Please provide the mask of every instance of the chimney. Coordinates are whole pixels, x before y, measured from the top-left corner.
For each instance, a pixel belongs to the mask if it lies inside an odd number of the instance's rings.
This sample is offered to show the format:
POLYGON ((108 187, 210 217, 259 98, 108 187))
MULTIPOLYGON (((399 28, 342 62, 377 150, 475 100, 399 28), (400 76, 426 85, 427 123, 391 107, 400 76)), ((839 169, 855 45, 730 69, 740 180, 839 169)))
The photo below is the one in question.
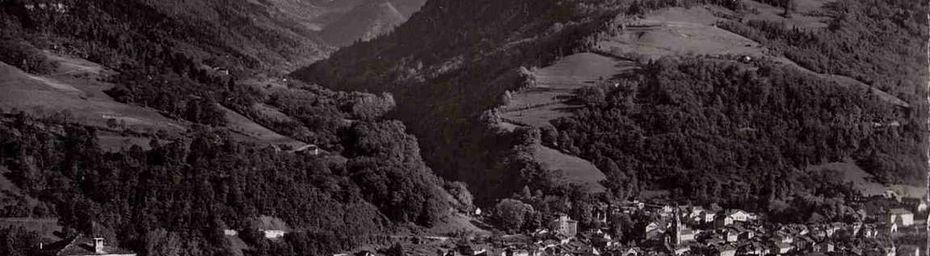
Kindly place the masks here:
POLYGON ((94 249, 95 253, 100 254, 104 254, 104 238, 93 238, 94 242, 94 249))

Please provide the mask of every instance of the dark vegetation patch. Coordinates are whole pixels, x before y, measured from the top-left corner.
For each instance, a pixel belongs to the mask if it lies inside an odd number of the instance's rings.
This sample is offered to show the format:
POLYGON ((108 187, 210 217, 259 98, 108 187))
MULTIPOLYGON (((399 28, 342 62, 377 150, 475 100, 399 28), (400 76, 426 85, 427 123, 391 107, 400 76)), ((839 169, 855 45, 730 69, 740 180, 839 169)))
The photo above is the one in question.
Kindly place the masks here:
MULTIPOLYGON (((341 141, 349 156, 347 161, 332 157, 288 153, 235 141, 227 132, 196 126, 188 136, 151 141, 151 150, 144 150, 137 146, 117 152, 106 152, 100 149, 93 128, 31 117, 20 113, 6 115, 0 130, 0 163, 10 170, 5 175, 26 194, 54 206, 50 211, 33 217, 57 217, 65 228, 64 234, 88 233, 103 234, 119 244, 143 253, 152 253, 145 249, 172 246, 200 249, 195 255, 225 254, 223 229, 243 230, 245 242, 260 249, 269 246, 264 240, 247 234, 258 232, 249 223, 258 216, 266 215, 279 217, 295 229, 295 233, 285 236, 285 245, 309 254, 330 254, 366 243, 376 243, 397 223, 414 223, 428 226, 439 221, 449 210, 440 190, 441 183, 419 158, 415 140, 404 132, 404 127, 396 121, 359 122, 345 131, 347 139, 341 141), (151 238, 157 231, 182 239, 181 244, 163 245, 164 241, 151 238)), ((35 209, 28 208, 18 211, 7 211, 18 217, 21 212, 38 214, 35 209)), ((32 246, 17 248, 27 251, 32 246)))
MULTIPOLYGON (((111 242, 146 255, 159 255, 164 248, 181 248, 190 255, 229 255, 222 229, 239 229, 242 239, 253 248, 252 255, 285 254, 326 255, 364 244, 381 243, 399 226, 436 224, 449 213, 450 206, 441 188, 443 184, 421 160, 417 142, 400 122, 387 120, 382 116, 395 105, 389 95, 335 92, 298 83, 285 90, 267 93, 237 81, 267 67, 279 67, 286 61, 240 49, 241 34, 265 40, 249 46, 260 46, 260 54, 281 54, 301 45, 253 23, 247 14, 248 1, 213 1, 220 23, 184 16, 174 16, 140 0, 63 1, 68 11, 52 9, 27 10, 23 1, 0 1, 0 33, 4 38, 22 40, 8 45, 27 55, 2 56, 2 61, 20 66, 32 72, 41 73, 41 65, 33 71, 31 56, 40 48, 97 62, 118 72, 107 80, 117 85, 106 92, 119 102, 155 108, 164 116, 193 122, 187 134, 145 133, 151 138, 150 149, 135 147, 107 152, 99 147, 96 129, 70 120, 33 117, 17 110, 3 116, 0 126, 0 164, 10 170, 5 175, 23 192, 2 203, 8 216, 57 217, 65 229, 63 234, 92 233, 103 235, 111 242), (308 142, 319 142, 329 154, 315 156, 237 141, 223 125, 226 121, 219 103, 283 133, 308 142), (295 229, 279 243, 266 241, 249 222, 261 214, 280 218, 295 229), (276 123, 262 119, 252 108, 258 103, 269 104, 291 117, 287 123, 276 123), (37 214, 34 207, 22 207, 20 196, 31 196, 53 207, 37 214)), ((20 239, 3 248, 2 255, 21 255, 35 244, 30 232, 14 229, 0 230, 3 239, 20 239)))
MULTIPOLYGON (((674 197, 706 204, 715 203, 725 206, 766 210, 773 201, 818 194, 819 185, 811 186, 800 178, 809 176, 800 170, 809 165, 838 161, 848 157, 864 160, 879 154, 897 153, 893 149, 909 146, 908 127, 875 127, 874 123, 889 123, 904 117, 900 110, 863 91, 851 90, 833 83, 777 64, 760 62, 754 71, 740 64, 687 58, 681 60, 665 59, 646 65, 640 74, 620 81, 620 87, 604 86, 579 89, 577 96, 587 106, 572 117, 554 121, 556 131, 544 133, 543 142, 592 160, 608 177, 607 187, 622 199, 639 193, 631 187, 672 190, 674 197)), ((920 162, 897 162, 908 168, 877 174, 887 181, 915 180, 926 174, 920 162)), ((826 175, 827 184, 842 183, 841 179, 830 182, 826 175)))

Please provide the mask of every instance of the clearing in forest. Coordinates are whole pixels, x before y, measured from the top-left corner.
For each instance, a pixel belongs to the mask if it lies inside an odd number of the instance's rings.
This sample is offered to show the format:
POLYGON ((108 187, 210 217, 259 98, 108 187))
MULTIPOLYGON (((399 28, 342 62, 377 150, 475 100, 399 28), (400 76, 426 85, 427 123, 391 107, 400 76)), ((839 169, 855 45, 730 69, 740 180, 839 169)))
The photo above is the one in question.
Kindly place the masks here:
POLYGON ((567 183, 580 185, 589 191, 594 193, 605 192, 606 188, 599 183, 607 178, 599 169, 590 162, 584 159, 566 154, 554 149, 537 144, 534 149, 534 157, 546 170, 561 171, 562 181, 567 183))
POLYGON ((785 11, 783 7, 778 7, 752 0, 745 0, 744 3, 749 11, 744 18, 751 20, 764 20, 782 23, 790 27, 795 27, 805 29, 822 29, 827 27, 826 22, 829 18, 821 14, 821 7, 828 1, 824 0, 813 0, 795 1, 795 8, 789 12, 789 15, 784 15, 785 11))
POLYGON ((17 68, 4 63, 0 63, 0 107, 7 111, 13 109, 23 110, 35 115, 43 115, 62 112, 70 113, 72 121, 88 125, 100 127, 108 127, 108 121, 112 119, 128 128, 136 130, 165 130, 171 132, 180 132, 186 129, 179 123, 164 117, 155 110, 116 102, 102 91, 112 87, 112 84, 65 75, 56 75, 40 76, 27 73, 17 68))
MULTIPOLYGON (((149 138, 122 133, 123 129, 151 133, 162 130, 172 134, 186 133, 189 123, 165 117, 154 109, 118 102, 103 92, 115 86, 110 83, 99 81, 115 73, 101 65, 82 59, 58 55, 46 52, 47 57, 59 63, 58 68, 47 75, 29 74, 16 67, 0 62, 0 107, 4 111, 15 109, 39 116, 57 113, 69 113, 71 121, 82 124, 101 128, 98 132, 98 142, 105 150, 117 150, 134 145, 148 148, 149 138)), ((306 144, 274 132, 233 111, 223 108, 227 113, 229 124, 228 128, 237 134, 243 135, 256 142, 272 144, 286 144, 299 147, 306 144)))
MULTIPOLYGON (((575 89, 594 85, 599 81, 603 81, 617 75, 637 68, 636 62, 614 58, 594 53, 578 53, 561 59, 552 65, 531 72, 535 80, 535 86, 513 94, 508 105, 504 106, 502 116, 505 121, 501 125, 504 129, 511 130, 524 125, 536 127, 549 126, 551 120, 572 115, 570 110, 579 107, 568 102, 575 89)), ((537 144, 534 148, 534 158, 538 161, 548 170, 561 172, 561 182, 580 185, 591 191, 602 192, 606 190, 599 182, 605 179, 605 175, 589 161, 576 157, 542 145, 537 144)))
POLYGON ((765 56, 764 49, 759 43, 715 26, 715 23, 723 19, 715 16, 714 12, 722 12, 726 9, 710 6, 705 7, 684 8, 678 7, 664 9, 650 13, 641 18, 620 16, 617 22, 623 24, 619 31, 596 45, 597 50, 620 56, 639 56, 654 60, 665 56, 688 55, 744 55, 756 57, 765 56))
POLYGON ((562 117, 571 116, 571 109, 579 107, 566 102, 572 96, 575 89, 593 85, 600 80, 606 80, 618 74, 632 70, 637 66, 635 62, 623 60, 594 53, 579 53, 562 58, 552 65, 531 72, 535 78, 535 86, 512 94, 509 104, 503 107, 502 117, 506 120, 515 124, 537 127, 549 126, 549 121, 562 117))
MULTIPOLYGON (((654 60, 669 56, 696 55, 749 57, 753 59, 765 58, 836 83, 837 85, 845 87, 859 87, 867 90, 886 102, 903 107, 909 107, 908 103, 892 95, 852 78, 839 75, 819 73, 808 69, 781 55, 775 55, 760 43, 716 26, 716 22, 725 20, 717 15, 736 16, 729 10, 714 6, 704 6, 689 8, 675 7, 653 12, 641 17, 633 17, 619 16, 615 22, 624 24, 620 31, 599 42, 595 47, 599 51, 618 56, 639 57, 654 60)), ((777 19, 763 14, 777 11, 775 7, 752 1, 746 1, 750 10, 744 20, 760 19, 790 22, 786 24, 809 29, 820 29, 825 27, 822 21, 823 17, 813 16, 823 5, 822 1, 812 1, 799 4, 795 15, 788 19, 781 17, 777 19)))
POLYGON ((872 174, 869 174, 849 158, 841 162, 834 162, 808 167, 807 170, 818 172, 830 170, 835 171, 841 174, 843 182, 851 182, 854 189, 858 190, 862 195, 867 197, 874 196, 887 196, 889 191, 900 197, 920 198, 926 195, 928 191, 926 187, 920 187, 911 185, 899 184, 882 184, 877 182, 872 174))
POLYGON ((279 144, 285 144, 290 146, 293 148, 299 148, 304 146, 307 144, 289 137, 282 135, 267 128, 238 113, 223 106, 219 105, 220 109, 226 113, 227 127, 236 134, 244 137, 255 142, 278 145, 279 144))

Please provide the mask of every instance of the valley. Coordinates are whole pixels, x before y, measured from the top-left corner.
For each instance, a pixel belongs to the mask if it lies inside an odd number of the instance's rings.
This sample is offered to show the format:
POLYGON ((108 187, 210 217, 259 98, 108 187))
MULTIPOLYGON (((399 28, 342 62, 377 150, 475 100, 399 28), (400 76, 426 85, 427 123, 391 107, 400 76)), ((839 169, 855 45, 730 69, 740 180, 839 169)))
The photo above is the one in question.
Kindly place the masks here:
POLYGON ((94 235, 141 255, 344 255, 467 254, 563 254, 752 255, 773 252, 800 254, 829 248, 838 254, 884 250, 888 244, 927 249, 914 241, 927 233, 916 228, 926 217, 926 114, 927 71, 920 53, 930 32, 923 23, 926 3, 883 0, 661 0, 657 1, 453 0, 234 0, 228 1, 64 0, 51 6, 22 2, 0 3, 0 216, 0 238, 16 238, 0 254, 30 255, 47 251, 37 245, 94 235), (832 227, 854 235, 814 235, 832 227))

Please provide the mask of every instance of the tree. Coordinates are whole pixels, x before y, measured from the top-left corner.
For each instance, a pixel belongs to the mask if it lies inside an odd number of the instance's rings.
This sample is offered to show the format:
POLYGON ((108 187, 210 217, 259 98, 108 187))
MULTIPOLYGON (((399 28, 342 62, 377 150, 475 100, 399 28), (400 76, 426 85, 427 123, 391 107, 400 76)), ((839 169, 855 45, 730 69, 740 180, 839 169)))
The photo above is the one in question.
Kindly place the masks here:
POLYGON ((473 203, 473 196, 468 189, 466 183, 459 181, 455 181, 446 183, 446 189, 460 204, 464 208, 461 210, 467 211, 467 212, 474 208, 473 203))
POLYGON ((783 16, 787 18, 790 18, 793 12, 796 10, 797 6, 796 0, 784 0, 783 12, 784 10, 783 16))
POLYGON ((614 160, 608 159, 606 162, 605 175, 607 176, 607 180, 604 181, 604 185, 612 192, 614 196, 620 199, 625 199, 629 197, 633 185, 631 184, 632 182, 625 173, 617 164, 614 160))
POLYGON ((549 126, 545 126, 540 128, 541 132, 541 141, 544 145, 555 146, 553 147, 558 147, 558 142, 559 132, 553 127, 549 126))
POLYGON ((386 250, 385 250, 384 254, 387 256, 402 256, 406 255, 404 251, 404 249, 402 245, 398 243, 395 243, 395 244, 386 250))
POLYGON ((145 256, 176 256, 180 255, 181 245, 180 237, 174 232, 169 232, 162 228, 158 228, 158 229, 147 232, 144 239, 145 249, 142 253, 145 256))
POLYGON ((35 232, 27 231, 21 227, 16 227, 11 226, 0 228, 0 255, 19 256, 26 256, 31 247, 38 242, 38 236, 35 232))
POLYGON ((496 218, 502 227, 506 228, 512 231, 516 231, 521 230, 525 222, 525 219, 529 213, 533 213, 534 211, 533 207, 519 200, 507 198, 500 201, 495 207, 496 218))

